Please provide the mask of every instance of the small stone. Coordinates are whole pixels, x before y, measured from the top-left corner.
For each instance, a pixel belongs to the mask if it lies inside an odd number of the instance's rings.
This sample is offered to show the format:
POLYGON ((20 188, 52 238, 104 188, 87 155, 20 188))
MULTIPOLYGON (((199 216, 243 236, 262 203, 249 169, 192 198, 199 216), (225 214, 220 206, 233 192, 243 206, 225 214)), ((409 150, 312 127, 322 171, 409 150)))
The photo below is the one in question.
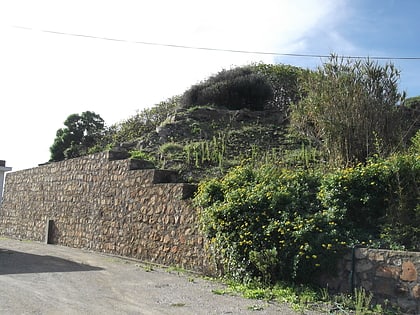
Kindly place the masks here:
POLYGON ((171 241, 171 237, 169 235, 165 235, 164 240, 163 238, 163 243, 166 244, 170 242, 171 241))
POLYGON ((376 270, 375 275, 379 277, 390 278, 398 279, 398 278, 400 274, 400 269, 399 267, 385 266, 379 266, 376 270))
POLYGON ((355 258, 358 259, 362 259, 366 258, 368 254, 368 250, 365 248, 356 248, 355 251, 355 258))
POLYGON ((402 263, 402 273, 400 277, 401 280, 406 281, 412 282, 417 280, 417 271, 415 266, 411 261, 407 261, 402 263))
POLYGON ((369 261, 362 260, 356 263, 356 272, 365 272, 373 268, 373 264, 369 261))
POLYGON ((412 294, 415 299, 420 299, 420 285, 419 284, 415 285, 412 289, 412 294))
POLYGON ((400 291, 395 282, 395 280, 384 278, 376 278, 374 282, 373 283, 373 291, 377 294, 382 296, 389 297, 394 296, 396 291, 398 292, 400 291))

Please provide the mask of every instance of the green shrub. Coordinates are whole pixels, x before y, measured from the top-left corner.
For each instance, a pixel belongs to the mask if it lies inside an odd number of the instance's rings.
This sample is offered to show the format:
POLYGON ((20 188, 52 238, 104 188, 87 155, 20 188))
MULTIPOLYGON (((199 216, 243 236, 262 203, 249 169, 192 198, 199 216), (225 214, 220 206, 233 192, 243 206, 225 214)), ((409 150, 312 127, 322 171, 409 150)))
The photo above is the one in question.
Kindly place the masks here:
POLYGON ((169 159, 182 158, 183 154, 184 146, 181 144, 173 142, 168 142, 163 144, 159 147, 159 151, 161 155, 161 158, 165 159, 169 159))
POLYGON ((171 142, 167 142, 160 146, 159 151, 163 154, 175 154, 183 151, 183 145, 178 143, 171 142))
POLYGON ((387 215, 387 219, 382 228, 380 238, 387 244, 391 245, 395 244, 409 250, 420 251, 420 195, 419 191, 420 187, 420 154, 409 155, 400 155, 394 156, 383 162, 385 168, 389 168, 391 173, 389 183, 387 215))
POLYGON ((109 142, 116 143, 131 141, 137 139, 154 130, 170 116, 174 113, 179 101, 179 96, 175 96, 159 103, 149 108, 146 108, 132 116, 114 125, 108 129, 106 137, 109 142))
POLYGON ((419 228, 420 224, 419 189, 420 175, 420 155, 396 155, 384 160, 371 160, 365 165, 360 164, 354 167, 337 171, 325 177, 323 181, 318 195, 322 204, 326 209, 342 213, 344 219, 348 224, 353 233, 358 235, 358 241, 375 240, 379 242, 378 246, 393 248, 404 248, 412 250, 420 250, 420 244, 419 228))
POLYGON ((380 228, 380 223, 384 222, 386 214, 387 198, 384 194, 388 191, 389 179, 390 176, 389 171, 385 171, 381 166, 375 163, 372 163, 366 166, 360 164, 353 168, 352 167, 339 170, 328 175, 323 180, 322 185, 319 193, 319 197, 324 207, 342 213, 346 221, 352 224, 354 228, 358 228, 362 232, 368 235, 378 235, 380 228))
POLYGON ((199 105, 214 105, 218 107, 223 107, 234 110, 246 108, 253 110, 263 110, 265 105, 273 96, 273 91, 271 85, 264 76, 258 73, 252 67, 246 66, 244 67, 239 67, 229 70, 223 70, 216 75, 211 77, 205 81, 193 86, 184 93, 182 99, 182 105, 187 108, 199 105))
POLYGON ((292 280, 309 282, 317 270, 331 270, 334 255, 345 245, 344 233, 340 232, 341 219, 332 211, 322 211, 317 196, 318 188, 320 184, 320 175, 315 172, 286 170, 267 165, 257 169, 247 166, 238 167, 231 171, 221 180, 211 180, 200 185, 195 201, 202 207, 201 216, 203 229, 221 258, 223 273, 236 280, 249 281, 257 280, 267 283, 274 283, 280 280, 292 280))
POLYGON ((139 159, 152 161, 154 160, 150 155, 145 152, 138 150, 131 150, 130 152, 129 150, 130 158, 135 159, 139 159))
POLYGON ((419 201, 420 155, 397 155, 385 160, 371 160, 365 165, 360 164, 355 167, 333 171, 327 174, 311 170, 299 169, 291 170, 269 165, 256 166, 247 165, 236 167, 220 180, 212 179, 200 185, 195 200, 201 209, 201 222, 203 230, 215 251, 215 256, 219 258, 221 272, 234 280, 248 282, 259 281, 266 284, 275 283, 280 280, 304 282, 310 282, 313 276, 322 271, 332 271, 335 266, 335 258, 344 248, 358 244, 372 245, 390 248, 405 248, 411 250, 420 250, 420 210, 419 201))
POLYGON ((412 153, 416 154, 420 154, 420 130, 418 130, 415 135, 411 138, 411 142, 409 150, 412 153))
POLYGON ((260 63, 253 65, 253 69, 258 73, 262 74, 268 81, 272 87, 273 91, 273 97, 266 106, 266 108, 270 108, 289 111, 289 105, 292 103, 296 103, 301 99, 299 84, 300 80, 303 78, 303 74, 310 70, 307 70, 289 65, 279 64, 269 64, 260 63))

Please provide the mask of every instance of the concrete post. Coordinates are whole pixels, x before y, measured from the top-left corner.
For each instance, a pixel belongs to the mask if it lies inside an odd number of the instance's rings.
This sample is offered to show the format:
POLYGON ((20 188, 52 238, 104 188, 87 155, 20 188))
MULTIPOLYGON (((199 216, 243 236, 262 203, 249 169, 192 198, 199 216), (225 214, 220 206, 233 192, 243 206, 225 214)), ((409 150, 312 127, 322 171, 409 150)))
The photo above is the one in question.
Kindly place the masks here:
POLYGON ((5 164, 6 164, 4 160, 0 160, 0 203, 2 202, 3 198, 3 192, 4 184, 5 172, 10 171, 13 169, 10 167, 6 167, 5 164))

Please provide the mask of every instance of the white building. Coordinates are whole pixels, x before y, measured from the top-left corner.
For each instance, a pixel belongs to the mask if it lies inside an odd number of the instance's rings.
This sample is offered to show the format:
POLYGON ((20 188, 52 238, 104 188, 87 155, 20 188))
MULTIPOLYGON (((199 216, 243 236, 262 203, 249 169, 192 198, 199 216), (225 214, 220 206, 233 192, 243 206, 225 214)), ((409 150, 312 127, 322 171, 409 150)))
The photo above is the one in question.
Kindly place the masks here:
POLYGON ((2 202, 3 198, 3 190, 4 186, 5 172, 10 171, 13 169, 10 167, 6 167, 6 164, 4 160, 0 160, 0 203, 2 202))

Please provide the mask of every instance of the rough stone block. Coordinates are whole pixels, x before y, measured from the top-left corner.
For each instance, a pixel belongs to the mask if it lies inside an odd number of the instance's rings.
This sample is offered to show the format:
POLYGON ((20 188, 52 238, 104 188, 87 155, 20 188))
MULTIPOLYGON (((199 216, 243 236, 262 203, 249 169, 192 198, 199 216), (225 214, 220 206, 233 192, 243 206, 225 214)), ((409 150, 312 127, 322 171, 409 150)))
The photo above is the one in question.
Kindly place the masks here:
POLYGON ((368 255, 368 250, 365 248, 356 248, 355 251, 355 258, 358 259, 363 259, 367 257, 368 255))
POLYGON ((416 299, 420 299, 420 285, 418 284, 414 286, 412 290, 412 296, 416 299))
POLYGON ((155 170, 153 173, 153 179, 152 183, 154 184, 165 183, 177 183, 178 181, 178 173, 174 171, 166 170, 155 170))
POLYGON ((373 289, 376 294, 383 295, 387 297, 391 297, 395 295, 397 291, 397 285, 396 281, 392 279, 378 278, 373 282, 373 289))
POLYGON ((388 278, 398 279, 400 275, 401 269, 400 267, 388 266, 380 266, 376 268, 375 275, 379 277, 388 278))
POLYGON ((150 169, 154 169, 155 167, 153 163, 149 161, 141 159, 130 159, 129 166, 128 165, 129 170, 133 170, 150 169))
POLYGON ((418 274, 417 276, 417 271, 415 266, 411 261, 407 261, 402 263, 402 272, 400 278, 401 280, 410 282, 415 281, 417 280, 418 274))
POLYGON ((356 272, 360 273, 370 271, 373 267, 373 263, 367 260, 359 260, 358 262, 357 260, 356 266, 355 268, 356 272))

